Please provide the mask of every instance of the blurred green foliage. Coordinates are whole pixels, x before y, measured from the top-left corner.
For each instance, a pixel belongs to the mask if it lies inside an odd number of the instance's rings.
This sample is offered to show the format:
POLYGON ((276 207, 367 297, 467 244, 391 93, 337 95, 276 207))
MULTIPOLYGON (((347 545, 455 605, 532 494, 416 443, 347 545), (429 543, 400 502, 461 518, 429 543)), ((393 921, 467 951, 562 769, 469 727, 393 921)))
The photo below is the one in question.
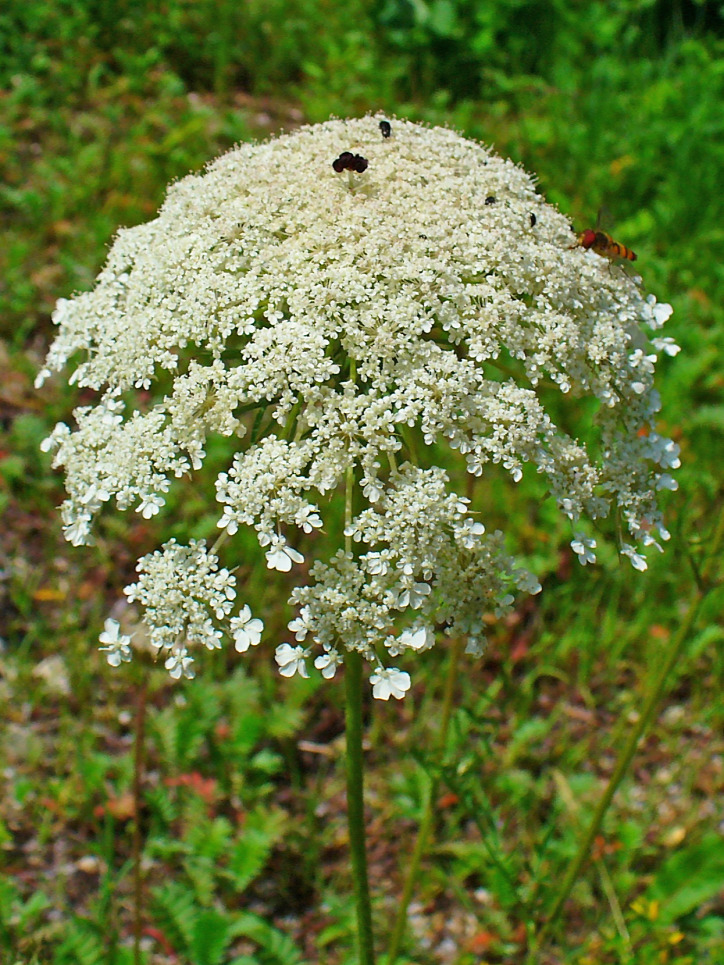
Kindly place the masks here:
POLYGON ((599 0, 573 5, 565 0, 498 0, 492 4, 471 0, 351 0, 343 5, 327 0, 140 0, 44 0, 40 2, 7 1, 0 16, 0 85, 7 86, 14 76, 25 74, 66 83, 48 85, 45 96, 58 102, 112 76, 124 75, 141 88, 147 71, 160 66, 174 73, 189 89, 227 91, 240 86, 256 94, 325 75, 328 89, 340 92, 355 79, 378 96, 384 84, 397 100, 427 98, 443 90, 453 99, 484 98, 514 85, 544 83, 572 91, 593 62, 612 55, 622 61, 659 57, 663 50, 689 36, 721 32, 721 4, 713 0, 599 0))

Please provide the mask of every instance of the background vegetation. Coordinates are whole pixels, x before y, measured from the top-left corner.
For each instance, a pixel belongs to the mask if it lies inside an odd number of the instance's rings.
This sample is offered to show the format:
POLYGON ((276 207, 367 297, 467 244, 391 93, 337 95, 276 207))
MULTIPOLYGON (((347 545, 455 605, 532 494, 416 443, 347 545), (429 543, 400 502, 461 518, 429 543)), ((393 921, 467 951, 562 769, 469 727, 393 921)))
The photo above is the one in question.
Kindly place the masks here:
MULTIPOLYGON (((0 693, 6 717, 0 745, 0 956, 3 962, 122 965, 131 961, 133 829, 137 815, 145 842, 144 942, 148 961, 220 965, 353 961, 341 765, 341 687, 278 680, 268 647, 246 660, 218 653, 192 685, 170 685, 164 672, 110 672, 94 649, 98 634, 139 554, 156 544, 159 524, 131 518, 107 521, 94 550, 74 551, 61 540, 55 508, 63 492, 37 445, 77 399, 57 381, 38 396, 31 383, 51 335, 49 315, 56 298, 90 286, 117 227, 152 218, 168 183, 239 141, 322 119, 377 110, 456 127, 538 172, 541 190, 583 229, 604 205, 614 216, 614 236, 637 251, 645 285, 676 308, 669 327, 684 351, 661 365, 662 429, 682 444, 681 490, 668 500, 673 542, 647 574, 634 577, 611 557, 595 570, 573 566, 565 534, 529 485, 485 491, 488 512, 519 521, 520 544, 544 579, 544 593, 492 631, 488 659, 461 676, 446 767, 438 774, 433 759, 444 649, 432 651, 406 702, 369 710, 369 815, 371 869, 381 932, 389 927, 431 774, 440 777, 435 843, 426 865, 408 946, 410 963, 524 962, 528 923, 550 899, 657 666, 657 659, 701 585, 711 533, 722 510, 724 214, 720 181, 724 158, 724 48, 721 3, 677 0, 547 0, 162 0, 7 0, 0 11, 0 201, 5 232, 0 252, 0 622, 0 693), (147 757, 142 810, 135 816, 133 733, 145 699, 147 757)), ((712 963, 724 961, 723 751, 721 590, 709 593, 670 686, 669 698, 609 813, 591 865, 569 903, 548 963, 712 963)), ((249 569, 249 596, 264 603, 270 640, 279 637, 289 616, 277 604, 283 589, 249 569)), ((207 536, 209 519, 200 495, 171 506, 163 526, 207 536)))

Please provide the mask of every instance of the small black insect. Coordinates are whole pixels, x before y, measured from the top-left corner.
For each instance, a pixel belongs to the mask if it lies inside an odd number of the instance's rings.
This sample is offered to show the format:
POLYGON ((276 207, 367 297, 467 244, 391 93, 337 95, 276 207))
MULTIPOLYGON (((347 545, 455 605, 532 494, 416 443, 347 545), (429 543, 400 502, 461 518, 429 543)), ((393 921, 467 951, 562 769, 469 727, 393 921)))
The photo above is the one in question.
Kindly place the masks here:
POLYGON ((535 227, 537 220, 536 216, 534 213, 530 213, 530 222, 531 228, 535 227))
POLYGON ((355 155, 348 151, 341 153, 339 157, 333 161, 332 165, 335 172, 339 173, 345 170, 352 170, 361 173, 367 169, 368 165, 368 160, 360 155, 355 155))
POLYGON ((351 167, 351 163, 354 157, 353 153, 346 151, 341 153, 339 157, 333 162, 333 167, 336 172, 340 172, 351 167))
POLYGON ((379 123, 379 127, 381 131, 383 138, 389 138, 391 135, 391 127, 390 123, 386 120, 381 120, 379 123))
POLYGON ((491 205, 496 203, 496 198, 493 196, 487 196, 485 200, 485 204, 487 205, 491 205))

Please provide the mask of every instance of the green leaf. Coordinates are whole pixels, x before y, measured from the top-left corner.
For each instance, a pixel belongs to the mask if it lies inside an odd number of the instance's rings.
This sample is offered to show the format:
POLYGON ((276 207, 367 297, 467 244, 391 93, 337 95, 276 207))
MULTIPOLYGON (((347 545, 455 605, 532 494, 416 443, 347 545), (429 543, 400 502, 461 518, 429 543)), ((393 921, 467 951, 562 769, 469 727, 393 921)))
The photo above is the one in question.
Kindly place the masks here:
POLYGON ((194 939, 196 922, 200 914, 195 906, 193 891, 174 882, 170 882, 153 890, 154 917, 175 947, 185 949, 189 948, 194 939))
POLYGON ((146 792, 145 796, 152 814, 160 816, 166 825, 169 826, 175 821, 178 816, 178 807, 171 797, 168 788, 163 786, 149 788, 146 792))
POLYGON ((17 922, 22 930, 29 932, 32 926, 46 909, 50 907, 51 903, 46 895, 39 891, 31 895, 25 903, 21 907, 17 909, 17 922))
POLYGON ((693 911, 706 901, 716 897, 724 888, 724 840, 714 833, 709 833, 698 843, 677 851, 664 862, 645 896, 660 903, 659 921, 663 924, 671 924, 677 919, 693 911))
POLYGON ((259 947, 258 957, 254 958, 258 965, 299 965, 302 960, 300 952, 289 937, 260 917, 251 913, 242 913, 230 928, 235 937, 242 936, 246 937, 257 943, 259 947))
POLYGON ((553 724, 552 718, 544 719, 540 717, 535 717, 523 722, 514 733, 505 753, 505 765, 510 767, 521 755, 533 753, 535 745, 542 741, 552 728, 553 724))
POLYGON ((213 859, 205 856, 192 853, 183 863, 184 870, 192 886, 195 902, 202 906, 210 906, 214 900, 215 877, 215 865, 213 859))
POLYGON ((233 937, 228 919, 218 911, 214 909, 207 909, 199 915, 196 923, 190 948, 191 956, 194 965, 219 965, 223 961, 225 952, 231 942, 233 937))
POLYGON ((241 839, 235 844, 231 852, 229 862, 229 872, 233 877, 235 889, 241 893, 258 875, 267 861, 273 842, 273 838, 262 831, 252 831, 245 832, 241 839))
POLYGON ((224 817, 218 817, 210 821, 202 821, 189 830, 187 837, 188 844, 196 855, 215 859, 228 852, 232 836, 232 827, 228 819, 224 817))
POLYGON ((435 0, 430 8, 428 25, 431 32, 439 37, 446 38, 459 37, 461 30, 455 6, 448 0, 435 0))
POLYGON ((72 925, 76 930, 70 932, 68 936, 58 949, 56 963, 64 965, 103 965, 107 960, 106 950, 103 942, 93 929, 92 924, 81 919, 75 918, 72 925))

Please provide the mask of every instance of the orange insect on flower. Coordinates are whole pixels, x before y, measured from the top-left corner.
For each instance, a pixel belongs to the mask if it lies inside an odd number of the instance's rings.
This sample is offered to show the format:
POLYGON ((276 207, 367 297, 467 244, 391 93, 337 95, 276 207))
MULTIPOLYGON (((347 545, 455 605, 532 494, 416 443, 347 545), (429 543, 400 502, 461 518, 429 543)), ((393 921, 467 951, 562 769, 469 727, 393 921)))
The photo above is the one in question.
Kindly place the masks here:
POLYGON ((591 249, 598 254, 611 260, 620 259, 627 259, 633 262, 637 259, 637 255, 632 250, 617 242, 608 234, 600 230, 586 229, 577 235, 577 241, 571 248, 580 247, 591 249))

